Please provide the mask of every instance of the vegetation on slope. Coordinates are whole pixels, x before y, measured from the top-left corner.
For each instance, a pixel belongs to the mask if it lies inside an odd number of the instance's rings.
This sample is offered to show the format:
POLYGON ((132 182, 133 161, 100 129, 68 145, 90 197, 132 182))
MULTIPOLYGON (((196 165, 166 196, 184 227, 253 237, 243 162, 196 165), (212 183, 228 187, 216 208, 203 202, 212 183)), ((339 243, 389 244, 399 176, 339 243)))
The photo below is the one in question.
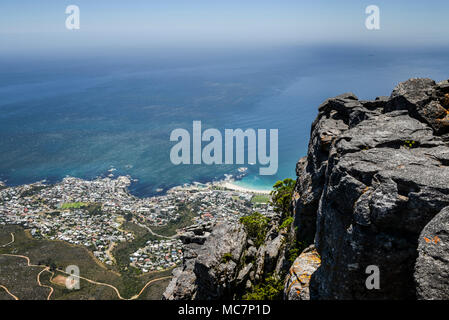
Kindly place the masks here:
POLYGON ((255 212, 247 216, 240 218, 240 221, 243 225, 249 237, 254 243, 257 248, 264 242, 267 231, 269 219, 263 215, 258 212, 255 212))

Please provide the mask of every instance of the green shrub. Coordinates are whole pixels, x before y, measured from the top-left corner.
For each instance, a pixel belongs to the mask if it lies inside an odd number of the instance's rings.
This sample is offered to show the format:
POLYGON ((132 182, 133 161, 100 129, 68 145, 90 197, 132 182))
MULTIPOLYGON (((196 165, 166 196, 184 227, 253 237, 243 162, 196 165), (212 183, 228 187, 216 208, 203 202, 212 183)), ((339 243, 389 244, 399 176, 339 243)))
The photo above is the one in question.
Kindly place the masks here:
POLYGON ((225 263, 230 262, 228 261, 232 260, 232 254, 230 253, 225 253, 222 258, 222 262, 225 263))
POLYGON ((290 216, 286 218, 282 223, 279 228, 282 230, 282 229, 286 229, 290 227, 290 226, 293 222, 294 221, 293 217, 290 216))
POLYGON ((273 189, 274 189, 271 193, 272 198, 271 203, 273 207, 275 212, 283 214, 281 216, 291 215, 292 209, 292 198, 295 182, 293 179, 288 178, 281 181, 279 181, 274 184, 273 189))
POLYGON ((283 281, 273 276, 269 276, 261 283, 254 286, 251 291, 243 296, 243 300, 278 300, 282 299, 283 291, 284 288, 283 281))
POLYGON ((264 242, 265 238, 267 232, 269 219, 263 215, 258 212, 255 212, 247 216, 240 218, 240 221, 243 225, 250 239, 255 243, 256 247, 258 247, 264 242))
POLYGON ((292 246, 288 249, 287 254, 287 258, 290 263, 293 263, 296 259, 307 247, 308 246, 304 243, 299 241, 295 241, 292 246))

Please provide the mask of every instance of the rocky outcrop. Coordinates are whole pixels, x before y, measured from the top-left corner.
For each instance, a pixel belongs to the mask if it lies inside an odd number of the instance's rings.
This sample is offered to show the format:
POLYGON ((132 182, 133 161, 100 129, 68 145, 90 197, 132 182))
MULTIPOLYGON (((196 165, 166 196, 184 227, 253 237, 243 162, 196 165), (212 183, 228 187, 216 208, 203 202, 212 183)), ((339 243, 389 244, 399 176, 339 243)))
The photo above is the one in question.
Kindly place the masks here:
POLYGON ((198 244, 204 244, 204 243, 210 234, 214 226, 213 224, 207 223, 209 224, 204 224, 198 225, 196 224, 185 228, 179 237, 180 240, 185 244, 195 243, 198 244))
POLYGON ((449 300, 449 207, 446 207, 430 221, 421 233, 419 238, 418 253, 414 276, 417 284, 417 295, 418 299, 430 299, 449 300))
MULTIPOLYGON (((285 261, 285 248, 287 232, 279 230, 279 218, 274 214, 270 218, 270 227, 263 244, 257 249, 254 243, 248 236, 243 225, 239 223, 230 224, 224 223, 217 225, 202 243, 193 239, 204 238, 204 234, 197 231, 197 236, 187 236, 183 237, 185 245, 183 265, 173 271, 173 278, 164 293, 164 299, 171 300, 218 300, 239 298, 256 283, 263 279, 264 275, 273 273, 281 275, 286 271, 289 266, 285 261)), ((190 229, 187 234, 195 233, 190 229)))
POLYGON ((165 299, 225 299, 240 298, 242 292, 251 288, 269 275, 281 276, 290 268, 285 280, 284 298, 294 300, 317 299, 448 299, 449 293, 449 81, 437 83, 429 79, 411 79, 396 86, 390 97, 379 97, 372 101, 359 100, 354 94, 348 93, 326 100, 318 109, 318 115, 312 126, 307 156, 299 160, 296 167, 297 179, 292 199, 294 220, 289 233, 278 229, 280 217, 274 215, 264 243, 257 248, 239 223, 218 225, 211 233, 190 231, 183 239, 187 244, 182 267, 174 270, 174 277, 164 295, 165 299), (291 266, 289 260, 294 249, 308 245, 291 266), (370 276, 379 277, 379 288, 366 285, 370 276), (378 270, 379 274, 371 274, 372 270, 378 270))
POLYGON ((434 129, 437 134, 442 134, 449 133, 449 115, 446 109, 449 103, 449 81, 443 81, 437 85, 432 79, 414 79, 399 84, 394 90, 389 101, 385 108, 387 112, 395 110, 407 110, 410 115, 415 118, 430 125, 434 129))
MULTIPOLYGON (((299 161, 297 167, 298 176, 294 197, 294 207, 296 236, 299 241, 314 241, 322 260, 321 265, 313 275, 310 283, 312 299, 413 299, 417 297, 417 287, 414 280, 415 263, 418 257, 418 244, 422 230, 443 208, 449 205, 449 163, 448 130, 449 86, 447 81, 437 84, 429 79, 412 79, 398 85, 389 98, 381 97, 373 101, 360 101, 353 93, 326 100, 319 108, 319 114, 312 126, 311 137, 307 157, 299 161), (373 265, 380 268, 380 290, 368 290, 365 283, 367 277, 366 268, 373 265)), ((430 280, 418 277, 424 282, 430 284, 430 280)))
POLYGON ((174 277, 168 287, 164 294, 164 299, 215 299, 232 298, 231 283, 237 276, 236 264, 242 257, 245 247, 247 236, 241 225, 222 224, 217 226, 204 243, 203 245, 192 243, 186 246, 184 252, 184 261, 181 269, 175 269, 173 273, 174 277))
POLYGON ((303 251, 297 259, 296 259, 291 267, 286 279, 284 291, 284 300, 310 300, 310 292, 309 288, 310 284, 310 280, 312 275, 320 265, 321 261, 320 256, 313 245, 303 251))

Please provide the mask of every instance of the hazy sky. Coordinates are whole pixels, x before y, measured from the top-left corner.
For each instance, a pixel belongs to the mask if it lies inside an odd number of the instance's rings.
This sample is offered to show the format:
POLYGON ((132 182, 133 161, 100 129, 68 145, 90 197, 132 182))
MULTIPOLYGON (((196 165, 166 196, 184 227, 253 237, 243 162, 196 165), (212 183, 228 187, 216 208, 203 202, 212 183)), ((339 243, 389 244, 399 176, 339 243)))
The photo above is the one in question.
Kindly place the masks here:
POLYGON ((0 51, 7 52, 34 50, 54 50, 75 48, 116 47, 208 47, 257 46, 311 43, 337 43, 395 45, 433 45, 445 46, 449 44, 449 2, 445 0, 422 1, 404 0, 369 1, 353 0, 344 1, 324 0, 303 1, 297 0, 131 0, 0 0, 0 51), (370 31, 365 28, 365 8, 372 3, 380 7, 381 30, 370 31), (80 6, 80 30, 66 30, 65 25, 65 8, 72 4, 80 6))

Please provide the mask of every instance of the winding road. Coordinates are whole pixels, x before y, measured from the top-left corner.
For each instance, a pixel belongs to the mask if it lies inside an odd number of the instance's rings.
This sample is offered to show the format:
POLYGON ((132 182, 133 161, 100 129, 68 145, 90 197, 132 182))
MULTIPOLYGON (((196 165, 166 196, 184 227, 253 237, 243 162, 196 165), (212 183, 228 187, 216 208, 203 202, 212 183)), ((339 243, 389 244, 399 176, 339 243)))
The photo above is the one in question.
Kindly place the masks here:
MULTIPOLYGON (((129 299, 123 298, 118 290, 115 286, 105 283, 98 282, 81 276, 70 274, 65 271, 60 269, 56 269, 58 272, 77 278, 81 279, 93 284, 97 285, 106 286, 114 290, 120 300, 133 300, 138 299, 149 285, 155 282, 167 279, 172 278, 172 276, 167 276, 150 280, 145 285, 140 291, 140 292, 129 299)), ((37 282, 39 286, 49 288, 50 291, 47 297, 49 301, 54 291, 54 288, 50 286, 42 284, 40 280, 40 275, 44 272, 48 272, 52 274, 50 278, 50 283, 54 275, 54 271, 53 273, 47 265, 37 274, 37 282)), ((5 256, 21 258, 26 259, 28 267, 38 267, 42 268, 42 266, 36 265, 31 264, 29 257, 23 255, 5 254, 0 254, 0 255, 5 256)), ((19 300, 19 298, 10 292, 6 286, 0 284, 0 288, 2 288, 12 297, 16 300, 19 300)), ((0 247, 5 247, 11 244, 15 241, 13 232, 11 233, 12 241, 6 244, 0 247)))
POLYGON ((4 245, 1 245, 0 247, 5 247, 11 244, 15 241, 14 234, 12 233, 10 233, 12 238, 12 240, 8 243, 4 245))
POLYGON ((0 288, 3 288, 6 292, 8 294, 16 300, 19 300, 19 298, 11 293, 8 289, 8 288, 2 285, 0 285, 0 288))
POLYGON ((50 282, 54 274, 53 272, 49 270, 49 267, 45 267, 37 276, 37 281, 39 286, 49 288, 50 290, 50 291, 47 297, 47 300, 50 300, 51 296, 52 295, 54 291, 53 287, 46 285, 42 284, 40 281, 40 275, 44 272, 46 271, 52 274, 50 278, 50 282))
MULTIPOLYGON (((41 283, 40 278, 41 274, 46 271, 47 272, 52 273, 49 268, 48 266, 42 268, 44 269, 40 271, 37 276, 37 282, 40 287, 43 287, 51 289, 50 290, 48 297, 47 295, 47 300, 50 300, 52 293, 53 295, 54 290, 51 286, 45 285, 41 283)), ((0 255, 5 256, 16 257, 26 259, 28 268, 29 267, 37 267, 41 268, 43 267, 39 265, 35 265, 31 264, 29 257, 21 255, 6 254, 2 254, 0 255)), ((7 287, 1 286, 5 288, 7 287)), ((8 291, 7 291, 8 293, 10 292, 8 291)))
MULTIPOLYGON (((19 300, 19 298, 10 292, 8 288, 5 286, 0 284, 0 288, 4 289, 6 292, 8 294, 13 298, 16 300, 19 300)), ((15 234, 11 233, 10 232, 12 240, 6 244, 0 246, 1 247, 5 247, 9 245, 15 241, 14 235, 15 234)))
POLYGON ((155 279, 148 281, 142 289, 138 294, 128 299, 122 297, 119 291, 115 286, 105 283, 98 282, 81 276, 75 275, 68 273, 63 270, 59 269, 57 269, 58 272, 77 278, 81 279, 93 284, 104 286, 106 286, 112 289, 116 292, 117 296, 120 300, 134 300, 139 298, 140 296, 149 285, 155 282, 166 279, 171 278, 172 278, 172 276, 168 276, 155 279))

